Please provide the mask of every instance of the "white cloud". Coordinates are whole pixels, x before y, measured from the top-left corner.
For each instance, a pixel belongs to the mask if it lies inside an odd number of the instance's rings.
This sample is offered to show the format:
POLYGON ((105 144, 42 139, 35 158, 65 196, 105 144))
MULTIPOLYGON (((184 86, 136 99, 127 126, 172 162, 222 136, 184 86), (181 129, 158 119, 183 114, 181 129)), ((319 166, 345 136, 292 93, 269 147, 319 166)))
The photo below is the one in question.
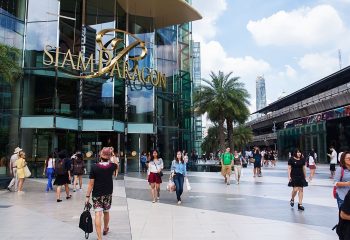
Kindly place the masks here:
POLYGON ((313 8, 305 7, 290 12, 280 11, 269 17, 254 21, 250 21, 247 25, 248 30, 259 45, 274 45, 283 46, 292 45, 310 47, 318 46, 335 42, 344 37, 344 34, 347 34, 345 26, 338 13, 331 5, 320 5, 313 8))
MULTIPOLYGON (((338 70, 339 70, 339 62, 337 57, 326 53, 312 53, 304 55, 298 62, 298 65, 304 70, 310 74, 311 74, 317 78, 321 78, 326 76, 338 70)), ((318 79, 313 79, 316 80, 318 79)))
POLYGON ((195 29, 193 36, 196 41, 200 41, 209 40, 215 37, 217 31, 216 22, 219 17, 227 8, 227 4, 226 0, 192 0, 192 4, 200 13, 204 17, 201 20, 193 22, 193 29, 195 29))
POLYGON ((256 77, 270 71, 270 64, 260 59, 256 59, 250 56, 247 56, 240 58, 229 57, 220 43, 216 41, 211 41, 207 43, 202 42, 201 49, 202 70, 202 74, 204 78, 208 78, 210 71, 218 72, 219 70, 227 73, 232 71, 235 76, 241 77, 243 81, 246 80, 254 80, 255 82, 256 77))

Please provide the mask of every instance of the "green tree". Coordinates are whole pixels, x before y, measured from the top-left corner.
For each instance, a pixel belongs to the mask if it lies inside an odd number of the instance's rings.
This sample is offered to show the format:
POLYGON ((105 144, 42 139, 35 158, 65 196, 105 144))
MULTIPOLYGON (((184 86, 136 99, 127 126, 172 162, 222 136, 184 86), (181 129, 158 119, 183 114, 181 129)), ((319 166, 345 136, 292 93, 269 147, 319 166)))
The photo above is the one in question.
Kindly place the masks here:
POLYGON ((219 70, 218 74, 211 72, 210 76, 212 80, 203 79, 204 84, 194 95, 194 104, 198 113, 203 114, 207 111, 209 120, 218 123, 219 139, 219 147, 224 150, 225 146, 224 122, 227 120, 229 145, 233 144, 232 137, 233 122, 243 122, 247 119, 249 112, 247 106, 250 102, 248 100, 249 96, 248 92, 244 88, 244 84, 238 81, 239 77, 231 77, 232 72, 225 74, 219 70))
POLYGON ((20 77, 22 72, 20 67, 18 63, 21 55, 21 54, 18 48, 8 46, 0 43, 0 78, 1 78, 6 82, 13 86, 15 81, 20 77))
POLYGON ((251 128, 242 124, 233 129, 233 135, 235 146, 234 144, 235 149, 243 149, 247 143, 251 142, 253 139, 253 133, 251 128))
MULTIPOLYGON (((208 129, 208 134, 203 140, 203 142, 201 146, 203 152, 210 153, 216 153, 216 152, 219 148, 219 144, 218 140, 219 136, 219 132, 220 132, 219 128, 217 124, 216 124, 208 129)), ((224 136, 226 136, 226 132, 224 130, 224 136)))

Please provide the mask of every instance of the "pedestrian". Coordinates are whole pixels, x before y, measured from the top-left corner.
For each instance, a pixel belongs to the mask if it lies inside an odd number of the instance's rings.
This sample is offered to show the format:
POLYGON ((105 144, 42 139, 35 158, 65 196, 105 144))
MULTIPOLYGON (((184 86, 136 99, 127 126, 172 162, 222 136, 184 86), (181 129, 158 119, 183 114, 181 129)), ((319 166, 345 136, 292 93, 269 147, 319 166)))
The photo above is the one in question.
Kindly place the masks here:
POLYGON ((16 161, 17 172, 18 182, 18 194, 24 193, 23 190, 23 186, 25 179, 25 172, 24 168, 27 166, 27 162, 25 160, 25 153, 26 152, 23 151, 19 152, 19 157, 16 161))
POLYGON ((298 205, 298 210, 304 211, 304 208, 302 204, 303 198, 303 188, 308 186, 308 184, 306 180, 306 176, 305 159, 301 157, 302 155, 299 149, 295 149, 292 155, 292 158, 289 159, 288 164, 288 180, 289 178, 288 186, 293 188, 291 195, 290 206, 293 207, 294 205, 294 199, 297 193, 299 198, 298 205))
POLYGON ((233 156, 230 151, 230 147, 226 148, 226 152, 222 154, 221 155, 221 167, 222 165, 221 173, 224 178, 224 182, 228 185, 230 185, 230 177, 232 169, 232 166, 233 156))
POLYGON ((236 182, 236 184, 239 184, 240 182, 241 173, 242 169, 242 155, 239 154, 237 150, 234 150, 233 161, 234 166, 234 170, 236 182))
POLYGON ((147 170, 146 164, 147 160, 147 156, 145 151, 144 150, 141 154, 140 158, 141 168, 141 172, 146 172, 147 170))
POLYGON ((253 156, 254 162, 253 177, 259 176, 257 177, 262 177, 261 171, 262 157, 260 150, 258 147, 255 147, 254 149, 253 156))
POLYGON ((159 154, 157 150, 153 150, 152 155, 152 157, 148 165, 148 181, 150 185, 151 188, 152 202, 155 203, 155 201, 160 199, 160 185, 162 182, 162 170, 164 166, 162 158, 159 157, 159 154))
POLYGON ((336 231, 340 240, 349 240, 350 238, 350 192, 348 192, 345 197, 342 206, 340 207, 339 216, 339 221, 337 226, 336 227, 336 231))
POLYGON ((16 147, 13 154, 10 159, 10 163, 9 166, 10 172, 13 177, 10 183, 7 188, 7 190, 11 192, 12 191, 12 187, 14 187, 14 191, 17 192, 18 188, 18 181, 17 172, 16 161, 18 158, 19 153, 23 150, 22 149, 18 147, 16 147))
POLYGON ((49 192, 49 190, 53 191, 53 187, 52 182, 54 174, 55 158, 54 160, 53 155, 54 154, 50 153, 45 161, 45 165, 43 173, 43 175, 47 177, 48 179, 46 188, 46 192, 49 192))
POLYGON ((69 185, 68 185, 71 181, 71 173, 70 169, 71 169, 70 161, 67 157, 67 153, 64 149, 58 153, 58 158, 55 162, 55 175, 56 175, 54 183, 57 186, 56 191, 56 201, 58 202, 62 202, 61 197, 60 199, 62 185, 66 186, 65 187, 66 197, 67 200, 71 198, 71 196, 69 190, 69 185))
POLYGON ((308 166, 310 170, 309 181, 310 182, 311 182, 315 174, 316 166, 315 160, 313 156, 315 156, 311 153, 313 152, 311 152, 308 157, 307 162, 308 160, 308 166))
POLYGON ((72 159, 72 170, 74 178, 73 187, 73 192, 76 192, 76 187, 79 180, 79 189, 81 192, 82 188, 82 177, 86 170, 85 171, 85 166, 83 158, 83 154, 80 152, 78 152, 74 154, 71 159, 72 159))
POLYGON ((113 177, 118 169, 118 165, 115 163, 110 161, 113 152, 110 147, 104 147, 100 152, 100 162, 99 162, 92 166, 89 177, 89 182, 87 191, 86 196, 86 204, 89 203, 90 197, 92 192, 93 207, 95 212, 95 227, 98 239, 101 240, 102 238, 101 231, 104 236, 109 232, 109 222, 110 216, 109 211, 111 207, 112 202, 113 186, 113 177), (102 211, 103 213, 103 233, 102 230, 102 211))
POLYGON ((335 174, 337 161, 337 153, 334 148, 332 145, 330 148, 331 153, 327 155, 330 157, 330 174, 331 172, 330 178, 333 179, 335 174))
POLYGON ((171 170, 171 177, 172 177, 176 187, 176 193, 178 204, 180 205, 182 201, 181 196, 183 192, 184 178, 187 177, 187 172, 185 159, 184 161, 181 151, 178 151, 176 157, 176 159, 172 161, 171 170))
POLYGON ((350 151, 344 151, 340 159, 340 165, 341 167, 336 170, 335 177, 334 182, 335 180, 336 192, 336 197, 339 210, 344 201, 345 195, 349 192, 350 188, 350 151))

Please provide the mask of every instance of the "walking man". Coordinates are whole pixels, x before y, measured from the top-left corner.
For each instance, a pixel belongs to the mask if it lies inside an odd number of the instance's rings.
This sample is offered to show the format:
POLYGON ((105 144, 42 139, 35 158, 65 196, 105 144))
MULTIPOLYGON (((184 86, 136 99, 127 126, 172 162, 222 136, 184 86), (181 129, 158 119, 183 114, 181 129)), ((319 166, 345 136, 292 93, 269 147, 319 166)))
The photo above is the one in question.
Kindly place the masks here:
POLYGON ((331 153, 327 155, 330 157, 330 171, 331 173, 330 178, 333 179, 335 174, 337 161, 337 153, 334 148, 332 145, 330 148, 331 153))
POLYGON ((109 221, 110 217, 109 212, 112 202, 113 184, 113 177, 118 167, 117 164, 113 163, 109 161, 112 156, 112 150, 108 147, 104 147, 100 153, 100 157, 101 161, 93 166, 92 167, 89 178, 90 178, 86 195, 86 203, 88 203, 90 198, 91 192, 92 194, 93 207, 95 212, 95 227, 98 239, 98 240, 102 239, 101 233, 102 221, 102 211, 103 213, 103 223, 104 221, 103 235, 107 235, 109 228, 109 221))
POLYGON ((18 188, 18 183, 17 170, 16 161, 19 157, 19 153, 23 150, 21 148, 17 147, 16 147, 13 154, 10 159, 10 172, 13 177, 10 183, 7 188, 7 190, 11 192, 12 191, 11 189, 14 185, 14 191, 17 192, 18 188))
POLYGON ((226 148, 226 152, 222 154, 221 155, 221 164, 222 168, 221 172, 224 177, 226 185, 230 185, 230 177, 232 169, 232 166, 233 156, 230 151, 230 147, 226 148))

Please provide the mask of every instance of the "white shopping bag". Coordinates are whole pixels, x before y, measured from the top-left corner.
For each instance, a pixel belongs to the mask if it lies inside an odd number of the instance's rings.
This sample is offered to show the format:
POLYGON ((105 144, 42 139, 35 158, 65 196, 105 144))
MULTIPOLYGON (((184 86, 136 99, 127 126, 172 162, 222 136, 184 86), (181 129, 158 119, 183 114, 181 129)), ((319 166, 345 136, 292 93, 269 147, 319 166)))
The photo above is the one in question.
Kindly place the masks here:
POLYGON ((174 192, 176 189, 175 183, 173 182, 172 178, 170 178, 168 183, 167 186, 167 191, 172 192, 174 192))
POLYGON ((186 177, 185 179, 186 187, 188 191, 191 191, 192 188, 191 188, 188 178, 186 177))

